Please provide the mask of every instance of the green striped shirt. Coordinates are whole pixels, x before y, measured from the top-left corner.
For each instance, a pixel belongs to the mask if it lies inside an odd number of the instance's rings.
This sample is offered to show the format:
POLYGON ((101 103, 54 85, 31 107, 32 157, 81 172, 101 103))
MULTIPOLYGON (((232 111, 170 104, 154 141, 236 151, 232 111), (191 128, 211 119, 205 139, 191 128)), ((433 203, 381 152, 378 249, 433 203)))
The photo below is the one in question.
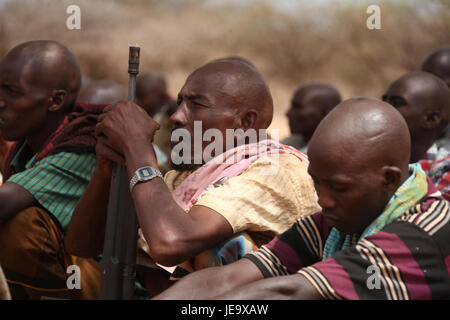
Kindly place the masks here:
MULTIPOLYGON (((54 215, 64 229, 66 228, 77 203, 88 184, 91 178, 96 165, 96 156, 91 153, 86 153, 80 154, 68 152, 61 152, 56 154, 48 156, 31 166, 35 156, 26 162, 24 170, 11 176, 7 181, 18 184, 32 194, 38 203, 54 215)), ((20 154, 22 150, 20 150, 16 157, 20 154)))

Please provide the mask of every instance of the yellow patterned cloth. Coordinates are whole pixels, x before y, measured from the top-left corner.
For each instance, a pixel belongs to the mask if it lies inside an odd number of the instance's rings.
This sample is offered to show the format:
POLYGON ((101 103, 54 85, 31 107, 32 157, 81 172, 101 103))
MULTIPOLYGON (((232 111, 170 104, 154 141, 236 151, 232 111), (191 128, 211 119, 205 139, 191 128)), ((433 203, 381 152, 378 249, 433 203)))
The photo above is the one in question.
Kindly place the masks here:
POLYGON ((266 235, 267 242, 275 235, 283 232, 289 228, 296 219, 304 217, 321 209, 317 203, 317 198, 312 180, 307 172, 307 166, 296 157, 289 154, 281 154, 274 156, 266 156, 259 159, 240 175, 225 181, 223 185, 212 188, 204 193, 195 204, 208 207, 221 214, 232 226, 234 233, 245 231, 251 232, 253 236, 260 237, 266 235), (273 174, 262 174, 265 170, 269 171, 269 166, 278 166, 277 172, 273 174))

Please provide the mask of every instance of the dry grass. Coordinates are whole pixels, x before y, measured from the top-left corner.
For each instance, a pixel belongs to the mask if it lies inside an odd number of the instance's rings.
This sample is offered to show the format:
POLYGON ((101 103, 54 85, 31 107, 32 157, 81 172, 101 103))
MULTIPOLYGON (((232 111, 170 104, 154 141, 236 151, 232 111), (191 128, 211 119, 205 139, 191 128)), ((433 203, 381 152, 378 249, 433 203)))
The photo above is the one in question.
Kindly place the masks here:
POLYGON ((250 59, 261 70, 271 88, 276 108, 276 113, 272 127, 280 129, 281 137, 288 133, 284 114, 288 106, 292 90, 303 81, 316 80, 333 82, 342 91, 345 98, 356 95, 380 96, 388 83, 404 72, 418 69, 423 58, 428 52, 440 46, 449 44, 450 24, 450 0, 406 1, 383 1, 380 5, 382 12, 382 30, 368 30, 365 26, 366 6, 357 1, 349 5, 304 5, 294 12, 281 12, 259 1, 245 6, 221 5, 212 6, 204 5, 205 0, 177 1, 123 1, 81 0, 77 1, 45 0, 34 1, 14 0, 6 3, 0 10, 0 55, 22 41, 47 38, 58 40, 69 46, 79 57, 83 73, 93 78, 111 78, 126 85, 128 45, 137 43, 142 47, 141 70, 156 69, 167 73, 170 92, 175 95, 191 71, 211 59, 229 55, 241 55, 250 59), (68 15, 64 12, 69 4, 78 4, 82 11, 82 30, 69 32, 64 25, 68 15))

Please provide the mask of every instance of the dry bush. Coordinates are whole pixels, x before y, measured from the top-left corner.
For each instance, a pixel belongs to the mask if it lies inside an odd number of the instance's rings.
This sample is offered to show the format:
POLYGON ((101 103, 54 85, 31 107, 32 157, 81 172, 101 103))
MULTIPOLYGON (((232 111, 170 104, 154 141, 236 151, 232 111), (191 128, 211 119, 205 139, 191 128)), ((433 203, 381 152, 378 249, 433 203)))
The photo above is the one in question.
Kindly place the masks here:
MULTIPOLYGON (((337 10, 336 14, 346 21, 347 27, 344 32, 344 40, 341 46, 342 53, 336 56, 335 65, 335 70, 346 84, 351 87, 354 95, 361 95, 365 94, 379 96, 386 88, 388 84, 403 73, 418 70, 424 57, 433 50, 449 43, 450 25, 450 13, 448 6, 449 1, 435 1, 423 2, 420 7, 416 7, 405 1, 398 1, 381 4, 382 30, 369 30, 365 28, 357 27, 365 24, 365 17, 359 14, 355 7, 337 10)), ((361 7, 359 13, 366 9, 361 7)))
POLYGON ((142 47, 141 70, 156 69, 167 73, 172 96, 177 93, 189 72, 211 59, 231 55, 241 55, 251 60, 261 71, 271 87, 276 108, 275 125, 280 127, 282 136, 287 133, 284 115, 293 89, 302 82, 311 80, 328 81, 333 83, 342 91, 345 98, 355 95, 380 95, 389 82, 404 72, 418 69, 424 56, 433 49, 449 43, 450 25, 450 0, 406 1, 380 1, 382 30, 367 30, 366 25, 366 5, 360 1, 316 3, 301 6, 288 12, 279 10, 261 1, 250 2, 246 5, 233 5, 225 0, 213 6, 206 0, 150 0, 75 0, 10 0, 0 8, 0 54, 4 54, 11 47, 23 41, 43 38, 59 40, 69 46, 79 58, 83 74, 93 78, 110 78, 126 85, 128 44, 138 44, 142 47), (66 9, 69 4, 78 4, 82 12, 82 29, 77 31, 67 31, 65 24, 67 18, 66 9))

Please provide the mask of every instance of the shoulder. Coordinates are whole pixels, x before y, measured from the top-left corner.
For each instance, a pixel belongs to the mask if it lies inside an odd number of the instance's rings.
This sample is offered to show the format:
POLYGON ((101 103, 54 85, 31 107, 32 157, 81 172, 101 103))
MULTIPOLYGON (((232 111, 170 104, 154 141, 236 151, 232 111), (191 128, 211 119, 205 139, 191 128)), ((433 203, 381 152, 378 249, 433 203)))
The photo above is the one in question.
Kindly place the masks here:
POLYGON ((68 177, 71 176, 75 176, 83 179, 90 180, 97 163, 97 159, 95 154, 91 153, 62 152, 61 152, 47 156, 34 164, 30 169, 39 170, 48 175, 50 173, 68 177))
POLYGON ((309 174, 307 172, 307 164, 302 161, 296 156, 292 154, 273 154, 271 155, 266 155, 261 157, 250 165, 240 176, 245 175, 252 175, 264 177, 268 177, 281 175, 285 175, 299 177, 309 177, 309 174))
POLYGON ((430 235, 433 235, 443 228, 447 228, 448 230, 450 217, 449 202, 441 197, 427 197, 409 210, 401 217, 396 222, 406 222, 414 225, 430 235))
POLYGON ((96 164, 96 156, 94 153, 64 152, 60 152, 53 154, 49 155, 40 160, 36 162, 34 166, 41 166, 51 164, 60 167, 68 167, 72 166, 76 163, 80 165, 84 165, 87 166, 96 164))

